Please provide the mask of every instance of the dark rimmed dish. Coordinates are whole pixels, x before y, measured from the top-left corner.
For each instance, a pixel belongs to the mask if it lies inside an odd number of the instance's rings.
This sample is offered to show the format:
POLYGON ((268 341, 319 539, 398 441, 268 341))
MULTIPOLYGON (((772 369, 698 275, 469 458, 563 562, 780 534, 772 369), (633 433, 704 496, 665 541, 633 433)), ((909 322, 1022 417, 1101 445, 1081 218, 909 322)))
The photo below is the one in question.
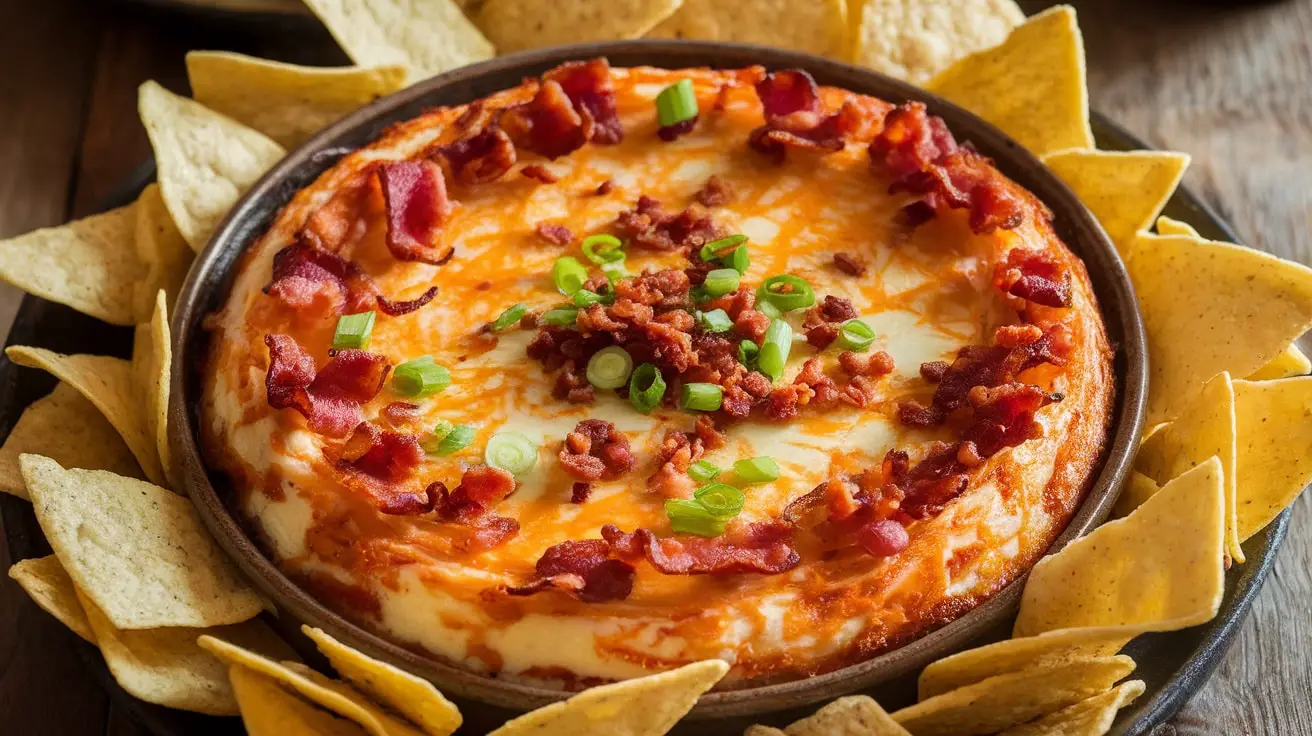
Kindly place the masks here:
MULTIPOLYGON (((770 68, 805 68, 820 82, 893 101, 921 100, 961 138, 993 158, 998 169, 1037 195, 1053 210, 1055 230, 1086 265, 1116 352, 1117 397, 1111 433, 1094 483, 1053 550, 1088 532, 1106 518, 1128 469, 1142 424, 1147 379, 1144 335, 1128 275, 1101 227, 1076 197, 1031 154, 991 126, 963 110, 910 85, 858 67, 794 52, 740 45, 699 42, 631 41, 560 47, 507 56, 435 77, 366 107, 325 130, 274 167, 232 209, 194 265, 178 300, 173 322, 174 352, 170 413, 172 450, 187 489, 212 533, 265 594, 292 618, 324 629, 345 643, 432 680, 446 692, 511 709, 526 710, 563 698, 563 692, 490 678, 402 647, 344 620, 290 581, 254 544, 226 504, 225 479, 204 467, 197 440, 198 368, 204 346, 201 319, 224 302, 238 255, 269 226, 282 206, 345 154, 371 141, 389 124, 417 116, 425 108, 466 102, 514 85, 564 61, 604 56, 617 66, 650 65, 671 68, 703 66, 731 68, 760 64, 770 68)), ((801 706, 888 682, 960 648, 1006 620, 1017 607, 1024 579, 1013 582, 990 600, 947 625, 904 646, 854 665, 812 678, 711 693, 703 697, 692 715, 703 718, 746 715, 801 706)))

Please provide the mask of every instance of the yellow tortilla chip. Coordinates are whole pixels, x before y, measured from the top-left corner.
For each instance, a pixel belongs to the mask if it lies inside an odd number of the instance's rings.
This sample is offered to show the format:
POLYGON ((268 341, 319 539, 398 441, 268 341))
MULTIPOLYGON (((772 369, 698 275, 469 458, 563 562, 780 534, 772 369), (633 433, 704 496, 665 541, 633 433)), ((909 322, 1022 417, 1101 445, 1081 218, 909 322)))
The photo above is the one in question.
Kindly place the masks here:
POLYGON ((281 688, 276 680, 241 665, 232 665, 227 672, 237 702, 245 729, 249 736, 363 736, 366 732, 357 724, 334 716, 330 713, 320 709, 281 688))
POLYGON ((478 12, 475 22, 501 54, 532 48, 582 42, 637 38, 646 34, 662 21, 668 18, 683 4, 683 0, 608 0, 602 3, 591 0, 558 0, 548 3, 537 0, 487 0, 478 12))
POLYGON ((148 324, 139 325, 135 330, 132 366, 141 403, 139 410, 144 412, 144 420, 148 431, 154 441, 161 466, 172 487, 182 487, 172 478, 167 418, 170 388, 169 374, 171 369, 171 343, 165 291, 161 290, 157 294, 153 316, 148 324))
POLYGON ((305 0, 306 4, 324 24, 350 58, 361 66, 399 65, 408 69, 407 81, 412 82, 469 64, 491 58, 496 53, 492 45, 451 0, 374 0, 364 3, 353 0, 305 0))
POLYGON ((545 733, 574 734, 604 733, 610 736, 660 736, 668 732, 695 704, 700 696, 722 678, 730 666, 721 660, 705 660, 662 673, 587 689, 564 701, 551 704, 514 719, 492 732, 489 736, 535 736, 545 733))
POLYGON ((447 736, 461 726, 462 718, 457 707, 447 699, 428 681, 368 656, 341 643, 320 629, 303 626, 302 631, 315 643, 319 650, 329 661, 338 674, 376 701, 387 705, 404 715, 431 736, 447 736))
POLYGON ((133 244, 134 211, 132 206, 126 206, 59 226, 41 229, 0 242, 0 279, 34 295, 69 306, 78 311, 113 324, 134 325, 133 294, 134 284, 145 276, 146 269, 137 257, 133 244))
POLYGON ((1135 664, 1129 657, 1119 655, 1112 657, 1090 657, 1059 663, 1032 666, 1021 671, 992 677, 978 683, 939 695, 893 713, 892 718, 916 736, 974 736, 994 733, 1029 721, 1103 692, 1134 669, 1135 664))
POLYGON ((1224 479, 1226 506, 1226 542, 1228 553, 1235 561, 1241 563, 1245 560, 1236 529, 1236 441, 1235 396, 1229 374, 1223 372, 1207 383, 1195 400, 1180 416, 1141 445, 1135 460, 1135 469, 1152 479, 1160 485, 1213 457, 1219 458, 1224 479))
POLYGON ((744 732, 744 736, 788 736, 783 730, 774 727, 756 724, 751 726, 744 732))
POLYGON ((146 267, 147 273, 134 287, 134 311, 137 323, 148 322, 154 311, 157 292, 162 289, 166 292, 166 305, 171 309, 185 279, 194 254, 171 219, 157 183, 151 183, 144 189, 134 205, 136 216, 134 241, 138 257, 146 267))
POLYGON ((1033 722, 1003 731, 999 736, 1101 736, 1110 730, 1119 710, 1134 701, 1145 689, 1145 683, 1139 679, 1123 683, 1105 692, 1043 717, 1033 722))
POLYGON ((286 148, 296 147, 310 136, 353 111, 404 87, 407 75, 406 68, 400 65, 331 68, 299 66, 224 51, 191 51, 186 56, 187 72, 194 100, 264 134, 286 148))
POLYGON ((141 395, 136 385, 135 374, 129 362, 115 357, 95 355, 65 355, 41 348, 22 346, 11 346, 4 351, 13 363, 22 366, 41 369, 73 387, 93 404, 118 432, 148 479, 156 483, 166 483, 155 440, 148 425, 141 395))
POLYGON ((1312 372, 1312 361, 1301 351, 1297 345, 1290 343, 1285 350, 1259 369, 1248 376, 1246 380, 1273 380, 1306 375, 1312 372))
POLYGON ((1123 151, 1068 150, 1055 152, 1043 157, 1044 164, 1071 188, 1098 220, 1115 246, 1124 256, 1139 231, 1148 229, 1179 184, 1190 162, 1188 154, 1165 151, 1123 151))
POLYGON ((1131 470, 1129 476, 1113 509, 1112 516, 1116 518, 1123 518, 1131 513, 1159 490, 1157 482, 1136 470, 1131 470))
POLYGON ((1068 6, 1057 6, 1034 16, 1014 30, 1000 46, 966 56, 933 78, 926 88, 988 120, 1036 155, 1067 149, 1091 149, 1095 145, 1090 127, 1084 49, 1074 10, 1068 6))
POLYGON ((199 627, 236 623, 250 619, 262 611, 263 603, 206 531, 189 500, 143 481, 121 477, 104 471, 65 469, 49 458, 24 454, 19 460, 37 517, 54 551, 78 587, 101 607, 116 628, 199 627))
POLYGON ((795 722, 782 731, 787 736, 912 736, 909 732, 900 725, 872 698, 862 695, 854 695, 840 698, 828 704, 811 716, 795 722))
POLYGON ((84 640, 95 643, 95 637, 85 612, 77 597, 75 587, 67 572, 53 554, 45 557, 21 560, 10 568, 8 573, 40 608, 49 613, 84 640))
POLYGON ((1156 226, 1157 233, 1161 235, 1185 235, 1195 237, 1202 237, 1199 233, 1193 226, 1188 223, 1165 216, 1157 217, 1156 226))
POLYGON ((1120 627, 1129 634, 1180 629, 1210 620, 1219 608, 1224 586, 1225 519, 1224 478, 1220 462, 1213 458, 1171 480, 1128 517, 1107 523, 1035 565, 1025 586, 1013 634, 1019 638, 1053 630, 1078 627, 1120 627))
POLYGON ((856 63, 921 86, 953 62, 967 54, 992 48, 1004 42, 1013 29, 1025 21, 1025 15, 1013 0, 865 0, 852 0, 853 59, 856 63))
POLYGON ((1237 534, 1244 541, 1262 529, 1295 500, 1312 479, 1312 377, 1299 377, 1275 381, 1234 381, 1236 424, 1238 441, 1236 474, 1238 491, 1237 504, 1237 534))
POLYGON ((200 647, 213 654, 228 665, 242 666, 277 681, 280 685, 293 691, 303 698, 358 724, 372 736, 424 736, 421 732, 403 720, 390 714, 345 683, 333 680, 309 668, 294 662, 280 662, 236 644, 211 636, 202 636, 198 641, 200 647))
POLYGON ((1079 628, 1046 632, 1037 636, 1005 640, 961 652, 933 662, 922 671, 918 683, 918 698, 923 700, 1003 674, 1023 670, 1038 663, 1049 663, 1116 654, 1133 636, 1119 630, 1079 628))
POLYGON ((138 110, 154 151, 161 193, 174 223, 192 249, 198 252, 204 247, 214 229, 240 196, 266 171, 285 155, 284 149, 262 134, 211 110, 193 100, 173 94, 154 81, 146 81, 139 87, 138 110))
POLYGON ((19 455, 26 453, 46 455, 65 467, 105 470, 121 475, 137 478, 142 476, 138 463, 115 429, 92 403, 70 385, 60 382, 50 394, 38 400, 25 409, 0 449, 0 490, 24 499, 28 496, 19 465, 19 455))
POLYGON ((750 0, 742 2, 721 2, 717 0, 683 0, 681 6, 647 33, 647 37, 731 41, 766 45, 837 57, 846 56, 846 7, 843 0, 811 0, 801 3, 790 0, 750 0))
POLYGON ((1222 371, 1241 376, 1253 373, 1278 355, 1312 325, 1312 268, 1240 246, 1201 240, 1192 237, 1139 234, 1127 259, 1147 334, 1151 374, 1147 422, 1170 420, 1193 401, 1205 383, 1222 371))

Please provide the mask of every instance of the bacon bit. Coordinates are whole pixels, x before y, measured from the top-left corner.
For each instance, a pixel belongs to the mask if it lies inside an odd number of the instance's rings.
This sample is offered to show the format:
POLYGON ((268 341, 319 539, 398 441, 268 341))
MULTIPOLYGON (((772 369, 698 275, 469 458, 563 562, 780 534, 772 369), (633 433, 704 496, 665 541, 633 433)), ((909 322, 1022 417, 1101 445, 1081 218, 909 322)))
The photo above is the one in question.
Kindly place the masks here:
POLYGON ((895 367, 893 359, 887 352, 880 351, 867 355, 863 355, 849 351, 845 351, 839 354, 839 363, 842 370, 849 375, 855 377, 871 377, 876 378, 884 376, 892 372, 895 367))
POLYGON ((681 121, 672 125, 660 127, 657 132, 657 136, 664 142, 673 142, 678 138, 691 132, 694 128, 699 119, 699 115, 692 118, 681 121))
POLYGON ((770 326, 771 320, 765 313, 752 309, 745 309, 739 313, 734 322, 734 332, 741 337, 750 340, 759 344, 770 326))
POLYGON ((807 72, 800 70, 782 70, 769 73, 754 86, 764 109, 765 124, 751 132, 748 143, 753 149, 771 156, 778 164, 783 162, 788 147, 827 153, 843 150, 847 137, 859 132, 866 123, 858 107, 846 103, 835 113, 826 115, 817 84, 807 72))
POLYGON ((659 538, 647 529, 639 529, 627 535, 614 525, 603 526, 601 532, 614 554, 631 559, 642 555, 660 572, 671 575, 728 574, 756 573, 777 574, 791 570, 799 564, 801 558, 789 543, 794 528, 785 525, 753 523, 737 532, 714 538, 659 538))
POLYGON ((727 443, 727 436, 715 426, 715 422, 710 416, 702 415, 697 418, 694 427, 694 435, 706 450, 714 450, 724 447, 727 443))
POLYGON ((457 181, 465 185, 472 185, 494 181, 502 177, 515 165, 517 158, 515 147, 509 135, 496 124, 493 123, 464 138, 433 149, 430 156, 445 167, 457 181))
POLYGON ((543 77, 544 81, 557 82, 578 112, 594 121, 595 126, 588 140, 598 144, 617 144, 623 139, 623 130, 617 111, 613 85, 611 80, 609 63, 604 57, 586 61, 565 63, 546 73, 543 77))
POLYGON ((534 165, 525 166, 520 172, 522 176, 533 179, 545 184, 553 184, 559 182, 559 177, 544 166, 534 164, 534 165))
POLYGON ((835 325, 826 323, 821 323, 807 330, 805 334, 808 344, 817 350, 823 350, 835 341, 839 334, 839 327, 835 325))
POLYGON ((380 295, 376 297, 378 308, 389 316, 401 316, 417 310, 429 303, 438 294, 438 286, 433 286, 418 298, 407 301, 391 301, 380 295))
POLYGON ((472 552, 482 551, 493 548, 514 537, 520 529, 518 521, 489 513, 486 506, 471 499, 467 489, 458 486, 455 492, 449 492, 444 484, 439 481, 429 485, 425 492, 432 501, 438 516, 443 521, 460 525, 471 531, 466 537, 455 542, 455 546, 463 551, 472 552))
POLYGON ((271 282, 262 290, 294 310, 321 308, 334 314, 365 311, 371 308, 378 290, 372 279, 354 264, 333 253, 314 246, 302 239, 278 251, 273 258, 271 282))
POLYGON ((573 540, 560 543, 547 549, 535 566, 536 579, 524 586, 506 588, 507 594, 519 596, 535 594, 544 590, 555 589, 575 594, 582 601, 591 603, 623 600, 631 594, 636 569, 631 564, 611 557, 610 545, 604 540, 573 540))
POLYGON ((932 361, 921 364, 919 371, 923 379, 931 383, 939 383, 950 367, 950 364, 945 361, 932 361))
POLYGON ((485 465, 474 465, 464 471, 460 483, 453 493, 462 494, 472 502, 481 506, 487 507, 503 499, 513 493, 516 488, 516 482, 513 475, 505 470, 485 465))
POLYGON ((586 502, 590 496, 593 490, 593 485, 588 482, 579 481, 573 483, 571 490, 571 503, 577 504, 581 504, 586 502))
POLYGON ((670 308, 686 306, 688 302, 688 294, 691 288, 691 283, 685 273, 676 269, 667 269, 662 271, 648 272, 634 278, 620 280, 615 286, 617 304, 622 300, 628 300, 636 304, 653 307, 670 308))
POLYGON ((325 366, 316 372, 313 358, 289 335, 269 334, 264 338, 270 353, 270 364, 266 377, 266 400, 273 409, 293 408, 305 417, 314 432, 331 437, 345 437, 360 420, 360 406, 373 398, 381 389, 391 366, 384 357, 358 350, 338 350, 325 366))
MULTIPOLYGON (((707 428, 699 425, 692 434, 675 430, 667 431, 657 452, 656 463, 658 470, 648 478, 647 486, 649 491, 667 498, 691 498, 696 488, 696 483, 686 474, 692 464, 701 458, 707 448, 707 444, 702 435, 707 433, 707 428)), ((711 426, 709 431, 716 431, 711 426)))
POLYGON ((620 213, 615 222, 614 229, 618 235, 627 239, 637 248, 661 251, 682 250, 690 254, 708 242, 729 234, 715 223, 705 208, 695 204, 676 214, 665 211, 660 201, 645 195, 641 195, 634 209, 620 213))
POLYGON ((412 436, 378 428, 370 423, 361 421, 354 429, 342 449, 334 465, 343 472, 342 482, 350 489, 371 496, 381 513, 391 515, 413 515, 433 510, 435 500, 427 491, 419 492, 409 488, 407 482, 423 459, 423 452, 416 438, 412 436))
POLYGON ((338 190, 329 200, 311 215, 297 235, 298 240, 304 240, 310 245, 331 252, 336 253, 349 241, 363 234, 365 227, 363 210, 371 190, 372 169, 365 167, 353 180, 338 190))
POLYGON ((613 480, 632 469, 636 463, 627 437, 616 430, 614 424, 605 420, 589 419, 580 422, 566 438, 558 457, 566 472, 578 481, 589 482, 600 479, 613 480))
POLYGON ((607 179, 597 186, 593 193, 597 196, 603 196, 608 194, 614 190, 615 186, 613 180, 607 179))
POLYGON ((398 401, 390 403, 382 410, 381 415, 389 426, 394 429, 402 428, 413 423, 421 417, 421 407, 416 404, 398 401))
POLYGON ((1040 305, 1057 308, 1069 307, 1072 303, 1072 293, 1070 276, 1050 254, 1040 251, 1017 248, 1008 253, 1006 262, 998 267, 995 273, 995 286, 1003 292, 1040 305))
POLYGON ((543 222, 538 224, 535 228, 535 233, 539 238, 548 243, 559 246, 568 246, 574 242, 574 237, 571 231, 566 227, 562 225, 554 223, 543 222))
POLYGON ((386 241, 389 250, 397 260, 437 263, 447 254, 433 255, 433 242, 441 226, 453 208, 447 197, 444 178, 440 167, 428 160, 391 162, 380 166, 378 175, 386 206, 388 227, 386 241))
MULTIPOLYGON (((956 445, 940 442, 930 444, 927 455, 911 469, 895 471, 892 482, 906 494, 899 510, 916 519, 922 519, 940 512, 945 505, 964 491, 968 483, 968 477, 963 466, 957 460, 958 449, 956 445)), ((905 453, 902 453, 901 461, 895 464, 905 468, 905 453)), ((894 450, 890 454, 901 452, 894 450)))
POLYGON ((945 418, 943 414, 931 406, 926 406, 920 402, 913 400, 907 400, 900 403, 897 408, 897 418, 903 425, 911 427, 929 427, 941 424, 945 418))
POLYGON ((701 204, 707 207, 713 207, 722 206, 734 200, 737 194, 733 186, 719 175, 711 175, 700 189, 695 193, 694 198, 701 204))
POLYGON ((859 277, 865 275, 867 267, 863 260, 856 256, 842 252, 838 252, 833 255, 833 262, 836 267, 844 273, 855 277, 859 277))
POLYGON ((473 533, 464 540, 455 544, 462 551, 471 552, 478 552, 494 548, 515 537, 520 529, 519 523, 513 519, 492 514, 484 514, 473 521, 470 525, 473 533))
POLYGON ((506 109, 501 119, 501 123, 516 145, 552 160, 568 154, 580 148, 592 137, 596 122, 590 117, 585 119, 574 108, 573 104, 558 82, 544 80, 532 101, 506 109))
POLYGON ((790 501, 784 509, 780 516, 781 523, 796 524, 814 509, 825 503, 829 494, 828 481, 818 485, 806 494, 790 501))
POLYGON ((1015 447, 1030 439, 1043 437, 1042 427, 1034 419, 1036 412, 1044 406, 1062 400, 1062 394, 1049 394, 1035 386, 1013 382, 995 387, 977 386, 971 389, 968 398, 974 410, 972 423, 962 434, 962 438, 975 447, 974 453, 985 459, 1008 447, 1015 447))
POLYGON ((817 308, 824 319, 829 322, 843 322, 859 317, 859 313, 850 299, 826 295, 822 302, 817 308))
POLYGON ((872 557, 880 558, 892 556, 903 550, 909 543, 910 539, 905 527, 893 519, 883 519, 869 522, 861 527, 858 533, 858 541, 862 548, 872 557))

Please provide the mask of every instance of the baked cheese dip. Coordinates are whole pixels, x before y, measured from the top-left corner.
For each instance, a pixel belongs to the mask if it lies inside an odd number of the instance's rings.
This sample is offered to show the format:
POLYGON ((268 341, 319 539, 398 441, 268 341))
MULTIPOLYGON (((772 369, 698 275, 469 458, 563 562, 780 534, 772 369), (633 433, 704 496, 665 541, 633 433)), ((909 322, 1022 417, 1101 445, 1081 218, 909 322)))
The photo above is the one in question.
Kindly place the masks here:
POLYGON ((835 669, 908 642, 963 615, 1018 577, 1045 552, 1081 502, 1104 450, 1115 390, 1111 350, 1085 268, 1053 232, 1048 209, 914 102, 900 105, 816 84, 804 71, 613 69, 602 59, 570 64, 468 105, 435 109, 391 127, 303 188, 243 256, 224 308, 211 315, 201 414, 208 462, 230 479, 234 504, 278 566, 328 606, 391 640, 481 673, 558 688, 576 688, 718 657, 733 666, 722 688, 793 679, 835 669))

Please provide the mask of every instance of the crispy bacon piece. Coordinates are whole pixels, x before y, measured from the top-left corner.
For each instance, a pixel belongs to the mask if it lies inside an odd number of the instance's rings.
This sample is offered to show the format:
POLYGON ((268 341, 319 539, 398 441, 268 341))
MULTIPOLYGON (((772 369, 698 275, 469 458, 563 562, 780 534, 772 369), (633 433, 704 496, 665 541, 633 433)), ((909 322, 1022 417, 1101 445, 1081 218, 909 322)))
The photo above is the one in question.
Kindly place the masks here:
POLYGON ((342 448, 336 463, 339 470, 345 471, 344 483, 353 490, 362 491, 374 499, 381 513, 392 515, 409 515, 425 513, 433 509, 435 500, 427 491, 417 492, 407 483, 423 458, 423 451, 415 437, 379 428, 367 422, 359 422, 342 448))
POLYGON ((544 81, 532 101, 506 109, 501 118, 501 124, 517 146, 554 160, 581 148, 592 136, 596 125, 591 116, 585 117, 580 115, 559 83, 554 81, 544 81))
POLYGON ((958 445, 941 442, 931 444, 925 456, 914 466, 908 468, 906 453, 898 450, 890 451, 895 469, 892 475, 892 483, 905 494, 899 510, 916 519, 921 519, 937 514, 943 507, 966 489, 969 479, 965 468, 958 460, 958 445))
POLYGON ((562 590, 576 595, 580 600, 591 603, 623 600, 631 594, 635 573, 634 567, 627 562, 611 557, 610 545, 603 539, 573 540, 560 543, 547 549, 535 565, 536 579, 526 585, 506 588, 507 593, 518 596, 529 595, 550 589, 562 590))
POLYGON ((437 233, 453 208, 446 194, 445 179, 439 166, 428 160, 390 162, 379 167, 379 179, 385 201, 388 226, 386 240, 387 248, 397 260, 440 263, 447 254, 435 253, 434 243, 437 233))
POLYGON ((691 132, 695 129, 696 124, 699 120, 699 116, 695 116, 691 118, 681 121, 672 125, 658 127, 657 136, 663 141, 668 142, 672 142, 678 138, 691 132))
POLYGON ((1015 447, 1030 439, 1042 437, 1042 428, 1035 420, 1035 413, 1044 406, 1062 400, 1062 395, 1047 393, 1036 386, 1013 382, 996 387, 976 386, 968 393, 968 399, 973 408, 973 422, 960 436, 973 446, 972 452, 981 459, 990 457, 1006 447, 1015 447))
POLYGON ((363 211, 372 189, 373 169, 367 165, 350 181, 337 190, 329 200, 308 217, 305 224, 297 234, 297 239, 306 241, 310 245, 336 254, 349 241, 363 234, 365 227, 363 211))
POLYGON ((589 482, 576 482, 572 484, 571 493, 571 503, 578 504, 585 503, 592 493, 593 485, 589 482))
POLYGON ((842 150, 848 137, 858 132, 866 124, 858 107, 845 103, 836 113, 826 114, 815 80, 803 70, 782 70, 768 74, 754 86, 764 109, 765 124, 749 134, 749 146, 781 163, 784 159, 788 148, 830 153, 842 150))
POLYGON ((535 233, 539 238, 547 243, 554 245, 563 246, 569 245, 574 241, 574 237, 571 231, 566 227, 556 223, 542 222, 535 226, 535 233))
POLYGON ((467 530, 467 534, 455 541, 456 546, 465 551, 480 551, 493 548, 514 537, 520 529, 518 521, 489 513, 486 506, 471 499, 467 490, 457 487, 456 492, 449 492, 441 481, 430 484, 426 490, 440 519, 449 523, 459 524, 467 530))
POLYGON ((711 175, 694 196, 697 201, 704 206, 709 207, 723 206, 736 199, 736 192, 732 184, 718 175, 711 175))
POLYGON ((754 573, 777 574, 791 570, 799 564, 800 557, 790 544, 793 529, 790 525, 754 523, 722 536, 713 538, 689 537, 658 537, 649 530, 640 528, 631 533, 625 533, 614 525, 603 526, 601 532, 614 554, 622 558, 633 559, 642 556, 660 572, 671 575, 728 574, 754 573))
POLYGON ((910 539, 905 527, 897 521, 892 519, 873 520, 862 526, 858 532, 858 542, 867 553, 873 557, 887 557, 898 553, 908 546, 910 539))
POLYGON ((567 472, 578 481, 589 482, 601 479, 612 480, 619 477, 633 468, 636 463, 627 437, 616 429, 612 422, 596 419, 580 421, 566 438, 559 455, 560 462, 567 472))
POLYGON ((617 217, 614 228, 618 235, 629 240, 634 247, 651 250, 664 251, 683 250, 691 254, 707 242, 723 237, 729 233, 715 223, 708 211, 700 205, 692 205, 678 213, 671 213, 663 209, 660 201, 643 194, 639 199, 634 209, 623 212, 617 217))
POLYGON ((856 256, 843 252, 838 252, 833 255, 833 261, 836 267, 845 274, 856 277, 862 276, 866 273, 867 267, 863 260, 856 256))
POLYGON ((360 421, 360 406, 373 398, 381 389, 391 367, 385 357, 358 350, 339 350, 323 367, 316 372, 313 358, 301 348, 290 335, 270 334, 264 338, 270 353, 270 364, 266 377, 266 392, 268 404, 275 409, 293 408, 305 417, 314 432, 331 437, 345 437, 360 421))
POLYGON ((397 401, 388 404, 380 413, 387 425, 395 430, 417 422, 421 417, 421 406, 408 402, 397 401))
POLYGON ((497 180, 507 173, 517 162, 515 146, 509 135, 494 122, 465 137, 448 144, 434 148, 430 154, 433 159, 443 164, 457 181, 468 186, 497 180))
POLYGON ((354 313, 372 309, 378 290, 372 279, 353 263, 333 253, 311 245, 308 240, 300 239, 280 250, 273 256, 272 279, 263 291, 293 309, 322 309, 327 313, 339 314, 345 312, 354 313))
POLYGON ((544 166, 535 164, 533 165, 525 166, 520 172, 522 176, 533 179, 545 184, 551 184, 559 182, 559 177, 544 166))
POLYGON ((516 488, 516 482, 513 475, 505 470, 485 465, 474 465, 465 470, 457 487, 453 493, 461 494, 474 503, 486 507, 498 502, 513 493, 516 488))
POLYGON ((375 298, 379 309, 389 316, 401 316, 417 310, 429 303, 437 294, 439 290, 437 286, 432 286, 420 296, 412 300, 404 301, 392 301, 380 295, 375 298))
POLYGON ((1049 254, 1043 251, 1015 248, 1008 253, 1005 263, 998 266, 995 272, 995 286, 1006 293, 1043 306, 1062 308, 1071 306, 1072 295, 1070 274, 1049 254))
POLYGON ((586 61, 565 63, 547 72, 543 77, 544 81, 558 83, 579 114, 591 119, 594 125, 588 140, 598 144, 617 144, 623 139, 623 129, 617 112, 615 96, 608 61, 604 58, 597 58, 586 61))

